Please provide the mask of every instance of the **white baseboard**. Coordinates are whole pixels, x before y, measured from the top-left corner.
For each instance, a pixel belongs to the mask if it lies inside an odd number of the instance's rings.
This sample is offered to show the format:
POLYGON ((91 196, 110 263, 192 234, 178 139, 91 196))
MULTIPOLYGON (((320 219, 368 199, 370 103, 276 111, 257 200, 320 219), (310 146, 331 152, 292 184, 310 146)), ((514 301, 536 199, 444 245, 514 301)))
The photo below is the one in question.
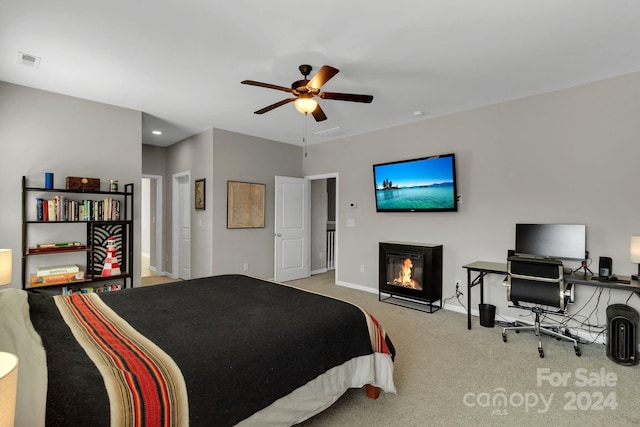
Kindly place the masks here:
POLYGON ((368 287, 363 286, 341 281, 336 281, 336 285, 337 285, 353 289, 371 293, 377 294, 379 290, 368 287))
MULTIPOLYGON (((585 331, 577 329, 576 327, 569 326, 569 329, 578 337, 586 341, 605 344, 605 334, 601 334, 596 337, 592 336, 585 331)), ((378 294, 378 289, 363 286, 337 280, 336 285, 371 293, 378 294)), ((463 314, 466 316, 467 312, 465 308, 461 306, 453 304, 445 304, 443 309, 463 314)), ((520 319, 500 315, 499 319, 508 322, 514 322, 520 319)), ((479 311, 472 308, 471 312, 472 316, 479 317, 479 311)))

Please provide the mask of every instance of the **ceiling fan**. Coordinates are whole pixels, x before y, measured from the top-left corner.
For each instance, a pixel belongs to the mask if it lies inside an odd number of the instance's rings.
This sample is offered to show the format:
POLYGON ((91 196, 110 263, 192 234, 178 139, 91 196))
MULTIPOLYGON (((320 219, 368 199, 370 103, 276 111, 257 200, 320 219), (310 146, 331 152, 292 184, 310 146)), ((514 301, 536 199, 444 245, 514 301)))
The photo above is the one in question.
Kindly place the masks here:
POLYGON ((324 84, 340 71, 336 68, 326 65, 322 66, 318 72, 309 80, 308 77, 312 69, 310 65, 304 64, 299 66, 299 69, 304 78, 292 83, 291 88, 249 80, 245 80, 240 83, 250 85, 285 91, 294 95, 296 97, 288 98, 263 108, 254 112, 256 114, 263 114, 276 108, 294 101, 297 110, 305 115, 311 113, 317 122, 328 119, 320 106, 314 98, 317 97, 324 99, 367 103, 371 103, 373 99, 373 95, 366 95, 330 92, 321 92, 320 90, 324 84))

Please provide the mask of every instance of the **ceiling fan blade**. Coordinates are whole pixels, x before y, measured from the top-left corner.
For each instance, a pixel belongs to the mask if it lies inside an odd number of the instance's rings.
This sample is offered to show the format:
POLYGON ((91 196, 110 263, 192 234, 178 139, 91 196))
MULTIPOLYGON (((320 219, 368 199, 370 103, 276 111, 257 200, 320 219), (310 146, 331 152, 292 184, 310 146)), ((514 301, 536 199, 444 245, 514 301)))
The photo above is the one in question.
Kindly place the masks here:
POLYGON ((323 121, 327 119, 327 117, 323 111, 320 106, 320 104, 318 104, 314 111, 312 113, 313 116, 317 122, 323 121))
POLYGON ((371 95, 352 94, 344 93, 323 92, 317 95, 323 99, 337 100, 366 103, 371 103, 374 97, 371 95))
POLYGON ((333 67, 327 65, 323 65, 320 69, 309 82, 308 86, 316 89, 320 89, 324 84, 339 72, 339 70, 333 67))
POLYGON ((283 100, 263 108, 254 112, 256 114, 263 114, 276 108, 291 102, 295 101, 297 98, 293 97, 295 98, 291 98, 283 100))
POLYGON ((279 90, 291 93, 293 89, 285 87, 271 84, 265 83, 249 80, 244 80, 240 83, 250 85, 267 88, 279 90))

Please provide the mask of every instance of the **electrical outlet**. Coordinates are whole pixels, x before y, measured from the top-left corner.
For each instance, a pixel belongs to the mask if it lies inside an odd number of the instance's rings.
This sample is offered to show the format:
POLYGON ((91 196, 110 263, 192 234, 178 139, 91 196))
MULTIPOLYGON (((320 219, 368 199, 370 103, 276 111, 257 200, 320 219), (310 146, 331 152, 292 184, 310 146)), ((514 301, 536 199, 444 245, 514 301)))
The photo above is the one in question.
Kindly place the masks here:
POLYGON ((460 280, 456 280, 455 282, 455 286, 456 298, 461 298, 464 294, 459 290, 461 282, 460 280))
POLYGON ((249 263, 245 262, 243 266, 243 269, 246 273, 246 271, 249 271, 249 263))
POLYGON ((364 273, 365 269, 365 268, 364 264, 361 264, 360 267, 360 272, 363 273, 364 273))

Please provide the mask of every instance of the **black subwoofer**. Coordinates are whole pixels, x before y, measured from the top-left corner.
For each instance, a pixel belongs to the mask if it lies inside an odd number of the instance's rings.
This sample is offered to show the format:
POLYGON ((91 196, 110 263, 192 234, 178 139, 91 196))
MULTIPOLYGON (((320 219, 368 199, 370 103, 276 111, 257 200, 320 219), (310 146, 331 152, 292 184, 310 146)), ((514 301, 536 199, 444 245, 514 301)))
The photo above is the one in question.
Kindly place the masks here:
POLYGON ((606 352, 608 358, 617 363, 623 365, 634 365, 638 363, 637 352, 637 343, 638 325, 640 316, 636 310, 629 306, 622 304, 614 304, 607 307, 606 311, 607 317, 607 324, 608 330, 606 352))

